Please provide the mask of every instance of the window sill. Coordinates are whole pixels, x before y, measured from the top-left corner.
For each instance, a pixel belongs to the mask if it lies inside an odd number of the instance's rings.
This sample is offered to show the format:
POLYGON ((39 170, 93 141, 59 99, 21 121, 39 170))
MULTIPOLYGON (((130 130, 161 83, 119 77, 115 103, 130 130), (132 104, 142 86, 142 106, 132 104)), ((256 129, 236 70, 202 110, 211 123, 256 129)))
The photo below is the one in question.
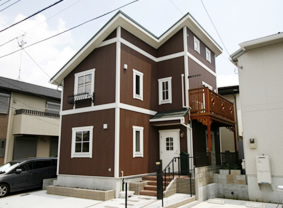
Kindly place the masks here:
POLYGON ((92 158, 91 153, 73 153, 71 156, 71 158, 92 158))

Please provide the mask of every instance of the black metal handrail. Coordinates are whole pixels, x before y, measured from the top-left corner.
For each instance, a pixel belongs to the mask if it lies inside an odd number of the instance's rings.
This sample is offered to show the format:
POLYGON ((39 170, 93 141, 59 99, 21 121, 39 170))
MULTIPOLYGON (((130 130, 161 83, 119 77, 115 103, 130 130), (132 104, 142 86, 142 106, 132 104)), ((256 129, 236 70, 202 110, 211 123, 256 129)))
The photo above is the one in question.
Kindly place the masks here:
POLYGON ((192 175, 193 170, 191 169, 190 168, 190 160, 193 160, 193 158, 189 156, 190 155, 186 153, 182 153, 181 152, 180 157, 174 157, 169 163, 163 170, 163 179, 164 177, 163 183, 163 187, 166 187, 167 185, 167 179, 174 179, 177 174, 179 178, 182 175, 188 176, 190 179, 190 193, 192 197, 192 175), (177 170, 175 170, 175 164, 177 164, 177 170))

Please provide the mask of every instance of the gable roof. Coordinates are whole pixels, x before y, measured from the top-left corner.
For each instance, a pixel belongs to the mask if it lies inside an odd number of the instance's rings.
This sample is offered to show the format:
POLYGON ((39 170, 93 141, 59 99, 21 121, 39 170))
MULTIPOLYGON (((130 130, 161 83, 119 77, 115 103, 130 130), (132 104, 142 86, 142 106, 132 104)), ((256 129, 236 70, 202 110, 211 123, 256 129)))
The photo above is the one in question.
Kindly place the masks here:
POLYGON ((238 44, 240 45, 240 49, 235 52, 231 55, 232 61, 236 62, 239 57, 245 53, 245 51, 246 51, 270 45, 283 42, 283 33, 280 33, 279 31, 279 33, 264 37, 248 41, 238 44))
POLYGON ((59 101, 61 98, 61 93, 60 91, 49 88, 44 87, 28 83, 7 78, 1 77, 0 78, 0 90, 2 89, 10 91, 23 93, 36 95, 39 96, 50 97, 48 98, 56 99, 59 101))
POLYGON ((61 83, 64 78, 82 61, 97 47, 102 43, 104 39, 108 37, 116 28, 120 26, 154 48, 158 48, 168 40, 174 35, 182 28, 186 26, 203 42, 214 52, 216 56, 221 55, 222 49, 204 29, 200 25, 189 13, 185 15, 171 27, 159 37, 157 37, 149 31, 125 14, 123 12, 119 11, 79 50, 50 80, 51 84, 61 83))

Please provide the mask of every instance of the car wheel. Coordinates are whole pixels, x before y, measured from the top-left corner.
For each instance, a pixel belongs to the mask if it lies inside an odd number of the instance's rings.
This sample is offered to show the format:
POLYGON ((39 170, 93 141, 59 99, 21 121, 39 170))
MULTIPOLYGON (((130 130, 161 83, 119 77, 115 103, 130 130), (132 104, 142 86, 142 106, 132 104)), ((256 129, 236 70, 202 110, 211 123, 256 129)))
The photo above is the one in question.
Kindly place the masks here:
POLYGON ((9 192, 9 186, 6 184, 0 184, 0 197, 2 197, 6 196, 9 192))

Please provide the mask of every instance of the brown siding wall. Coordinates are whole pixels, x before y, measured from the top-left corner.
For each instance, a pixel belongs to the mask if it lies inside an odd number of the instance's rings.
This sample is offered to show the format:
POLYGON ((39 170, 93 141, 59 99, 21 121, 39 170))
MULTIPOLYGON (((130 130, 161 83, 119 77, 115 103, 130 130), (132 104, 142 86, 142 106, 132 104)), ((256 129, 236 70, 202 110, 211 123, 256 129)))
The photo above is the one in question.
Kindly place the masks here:
POLYGON ((125 176, 132 175, 147 173, 156 172, 156 167, 155 163, 159 158, 159 138, 158 131, 149 122, 150 116, 125 110, 121 110, 120 113, 120 169, 119 173, 121 177, 121 171, 123 171, 125 176), (139 126, 144 127, 144 157, 133 158, 133 126, 139 126))
POLYGON ((176 53, 184 51, 183 42, 183 31, 182 29, 178 32, 172 37, 168 40, 161 46, 158 48, 157 53, 158 57, 160 57, 176 53))
POLYGON ((107 110, 92 112, 63 116, 62 118, 61 141, 59 174, 63 174, 81 175, 98 176, 103 176, 114 177, 114 155, 115 133, 115 109, 110 109, 112 110, 107 110), (84 126, 94 126, 93 131, 93 158, 71 158, 72 127, 82 127, 84 126), (103 128, 103 124, 108 124, 108 129, 104 130, 103 128), (107 171, 111 167, 111 172, 107 171))
POLYGON ((117 32, 116 28, 105 40, 108 40, 116 37, 117 33, 117 32))
POLYGON ((215 54, 210 49, 211 53, 211 63, 206 60, 206 53, 205 48, 207 47, 209 49, 198 37, 187 28, 188 34, 187 39, 188 37, 188 42, 187 40, 188 46, 188 51, 197 58, 208 67, 213 71, 215 72, 216 71, 215 66, 215 54), (200 54, 194 50, 194 35, 200 42, 200 54))
POLYGON ((157 70, 156 68, 157 64, 153 61, 149 59, 137 52, 122 44, 121 49, 121 78, 120 76, 121 84, 121 96, 120 101, 123 103, 140 107, 148 109, 156 109, 158 101, 158 94, 156 76, 157 78, 157 70), (133 98, 133 69, 143 73, 143 101, 133 98), (123 67, 124 63, 128 65, 128 69, 124 71, 123 67))
MULTIPOLYGON (((184 57, 180 57, 178 58, 172 59, 161 62, 158 63, 158 79, 169 77, 172 77, 172 104, 166 104, 158 105, 158 111, 163 111, 181 109, 182 107, 182 97, 181 78, 181 74, 184 74, 184 57)), ((158 103, 159 98, 158 95, 156 99, 158 103)), ((156 85, 158 85, 158 80, 156 80, 156 85)))
POLYGON ((189 73, 190 75, 194 75, 201 74, 201 76, 189 79, 189 89, 201 88, 202 87, 202 80, 213 87, 213 90, 216 89, 216 77, 210 73, 194 61, 193 60, 189 58, 189 62, 188 60, 189 66, 189 73))
POLYGON ((150 54, 156 57, 157 53, 155 48, 152 47, 143 41, 136 37, 135 36, 124 29, 122 27, 121 32, 121 37, 134 45, 150 54))
POLYGON ((74 77, 75 73, 81 72, 87 70, 95 68, 95 96, 94 105, 99 105, 104 104, 111 103, 115 102, 115 81, 116 59, 116 44, 112 44, 107 46, 95 49, 92 53, 81 62, 64 80, 63 110, 73 109, 73 105, 67 104, 67 97, 74 94, 74 77))

